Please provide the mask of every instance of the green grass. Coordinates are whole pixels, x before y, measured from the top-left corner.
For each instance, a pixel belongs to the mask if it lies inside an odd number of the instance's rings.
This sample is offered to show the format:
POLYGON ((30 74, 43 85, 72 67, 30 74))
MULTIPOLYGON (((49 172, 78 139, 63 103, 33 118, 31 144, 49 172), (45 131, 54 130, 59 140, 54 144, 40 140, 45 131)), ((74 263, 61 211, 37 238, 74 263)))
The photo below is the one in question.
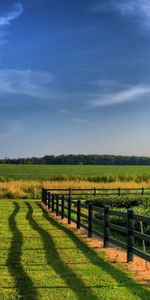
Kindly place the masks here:
POLYGON ((119 299, 120 300, 146 300, 150 298, 150 291, 137 283, 122 269, 107 262, 100 251, 97 252, 88 246, 66 226, 59 223, 47 215, 40 206, 39 204, 33 201, 13 200, 0 200, 0 209, 1 213, 0 226, 0 299, 12 299, 53 300, 57 299, 74 300, 96 300, 100 299, 113 300, 119 299))
POLYGON ((134 180, 138 182, 150 180, 150 166, 93 166, 89 165, 87 166, 73 165, 75 166, 69 165, 0 165, 0 177, 3 178, 26 179, 48 179, 52 180, 54 179, 59 180, 66 179, 75 179, 77 178, 82 179, 86 179, 105 182, 122 181, 129 181, 134 180))

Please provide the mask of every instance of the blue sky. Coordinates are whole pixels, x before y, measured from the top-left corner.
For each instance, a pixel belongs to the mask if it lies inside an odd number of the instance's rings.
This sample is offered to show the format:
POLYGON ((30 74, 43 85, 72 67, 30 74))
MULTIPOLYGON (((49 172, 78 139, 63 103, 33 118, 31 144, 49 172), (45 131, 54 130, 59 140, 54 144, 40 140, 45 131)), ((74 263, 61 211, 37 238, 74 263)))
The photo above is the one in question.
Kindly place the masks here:
POLYGON ((150 155, 150 0, 37 0, 0 0, 0 7, 0 153, 0 157, 42 156, 46 154, 79 153, 92 154, 150 155))

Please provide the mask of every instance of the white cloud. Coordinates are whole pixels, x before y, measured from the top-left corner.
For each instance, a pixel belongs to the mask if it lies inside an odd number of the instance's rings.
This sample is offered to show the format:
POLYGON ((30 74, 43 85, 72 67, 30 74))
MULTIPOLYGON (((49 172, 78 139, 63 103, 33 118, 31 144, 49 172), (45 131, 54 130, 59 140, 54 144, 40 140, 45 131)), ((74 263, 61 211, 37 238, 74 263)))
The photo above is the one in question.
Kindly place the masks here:
POLYGON ((0 43, 1 45, 6 43, 7 41, 6 37, 8 34, 7 28, 12 22, 13 21, 18 18, 23 14, 23 7, 21 3, 14 3, 11 8, 9 6, 5 11, 0 13, 0 43))
POLYGON ((114 93, 106 93, 98 97, 98 96, 90 102, 91 105, 97 107, 102 107, 115 105, 124 103, 138 100, 141 97, 150 94, 150 86, 144 85, 138 85, 140 86, 135 86, 131 88, 127 89, 114 93))
POLYGON ((13 5, 12 9, 4 12, 3 15, 0 15, 0 26, 3 26, 10 25, 11 21, 12 21, 21 16, 23 12, 23 7, 21 3, 17 3, 13 5))
POLYGON ((0 70, 0 94, 1 96, 6 95, 23 95, 38 98, 45 99, 49 98, 51 93, 50 84, 53 78, 53 77, 50 73, 42 71, 20 70, 11 69, 7 69, 5 70, 0 70))
POLYGON ((91 9, 92 11, 97 12, 104 12, 108 13, 113 11, 116 12, 120 13, 124 16, 130 16, 135 19, 142 22, 143 25, 149 28, 150 26, 150 1, 148 0, 123 0, 125 1, 119 0, 113 0, 110 2, 109 0, 105 0, 104 2, 97 0, 94 4, 94 6, 92 3, 91 9))

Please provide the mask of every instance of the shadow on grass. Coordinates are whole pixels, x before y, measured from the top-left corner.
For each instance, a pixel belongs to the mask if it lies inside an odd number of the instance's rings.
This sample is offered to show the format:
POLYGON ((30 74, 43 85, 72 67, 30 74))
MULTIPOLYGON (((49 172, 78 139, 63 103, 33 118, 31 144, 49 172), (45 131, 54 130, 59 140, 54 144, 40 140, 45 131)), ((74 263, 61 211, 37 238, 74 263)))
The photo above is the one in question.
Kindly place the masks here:
POLYGON ((138 299, 145 300, 150 299, 150 291, 139 284, 127 274, 125 272, 114 266, 110 263, 98 255, 94 249, 93 249, 77 237, 70 228, 69 228, 50 217, 43 207, 42 207, 40 203, 38 203, 37 202, 38 208, 39 206, 43 213, 43 217, 47 220, 54 226, 66 233, 69 238, 73 241, 78 249, 82 251, 82 252, 89 261, 90 264, 91 262, 94 266, 95 265, 105 272, 107 272, 113 278, 114 278, 119 286, 125 286, 133 295, 138 297, 138 299))
POLYGON ((71 289, 75 294, 76 298, 76 299, 83 300, 97 300, 98 298, 91 292, 89 288, 87 288, 80 278, 78 278, 76 274, 62 261, 59 255, 58 251, 54 242, 51 235, 37 223, 37 221, 33 218, 32 213, 33 215, 33 209, 30 203, 26 202, 26 204, 28 208, 27 219, 29 222, 30 226, 40 234, 43 244, 46 256, 47 262, 53 269, 62 279, 66 284, 68 286, 66 287, 61 286, 57 288, 71 289))
POLYGON ((15 207, 12 213, 9 218, 8 223, 9 221, 9 227, 12 233, 13 237, 12 236, 11 246, 8 255, 7 262, 7 266, 11 275, 14 279, 16 287, 17 293, 17 299, 25 299, 36 300, 37 298, 37 293, 33 285, 33 283, 24 270, 21 261, 22 252, 23 238, 21 231, 18 228, 16 222, 16 216, 20 209, 20 207, 17 202, 13 202, 13 203, 15 207))

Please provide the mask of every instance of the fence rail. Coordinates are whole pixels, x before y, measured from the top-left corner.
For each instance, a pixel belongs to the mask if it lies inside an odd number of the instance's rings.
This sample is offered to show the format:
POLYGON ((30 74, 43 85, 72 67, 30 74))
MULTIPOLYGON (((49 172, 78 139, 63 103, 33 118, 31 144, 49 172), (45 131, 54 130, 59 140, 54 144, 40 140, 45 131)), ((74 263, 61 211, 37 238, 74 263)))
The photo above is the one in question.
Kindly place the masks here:
POLYGON ((120 188, 88 188, 84 189, 74 188, 66 188, 58 189, 46 188, 45 190, 48 192, 60 194, 60 193, 66 196, 80 195, 84 195, 99 196, 116 195, 120 196, 125 195, 146 195, 150 195, 150 188, 140 187, 142 188, 122 188, 118 187, 120 188))
POLYGON ((103 239, 104 248, 109 247, 109 243, 119 246, 127 251, 127 262, 132 262, 135 254, 136 255, 150 262, 150 253, 140 250, 135 242, 135 238, 142 243, 146 242, 148 247, 150 248, 150 235, 146 234, 143 232, 141 233, 137 228, 138 222, 143 222, 145 226, 150 226, 150 218, 142 215, 135 214, 132 209, 128 209, 127 212, 116 211, 111 209, 107 206, 103 208, 95 206, 90 202, 87 204, 80 201, 82 200, 76 200, 72 199, 70 195, 66 197, 61 194, 55 194, 50 192, 50 189, 46 189, 42 188, 42 201, 44 205, 48 207, 51 211, 56 213, 56 216, 61 216, 62 219, 67 218, 68 224, 75 223, 78 229, 82 228, 86 229, 88 233, 88 237, 92 237, 93 234, 103 239), (114 216, 119 218, 123 221, 121 224, 117 224, 113 223, 114 216), (112 236, 112 231, 122 236, 117 237, 112 236), (125 225, 120 225, 123 223, 125 225))

